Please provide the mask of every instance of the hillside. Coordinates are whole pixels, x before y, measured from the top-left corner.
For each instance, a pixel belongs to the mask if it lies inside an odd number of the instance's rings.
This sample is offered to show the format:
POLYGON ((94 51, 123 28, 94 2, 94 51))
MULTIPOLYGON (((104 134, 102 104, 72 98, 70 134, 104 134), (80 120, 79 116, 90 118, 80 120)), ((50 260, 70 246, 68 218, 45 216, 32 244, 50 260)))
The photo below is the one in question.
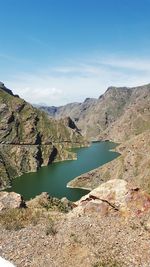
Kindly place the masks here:
POLYGON ((126 106, 122 115, 115 120, 110 126, 108 126, 106 130, 99 135, 99 138, 110 139, 117 142, 120 142, 128 140, 132 137, 136 136, 141 133, 145 131, 150 129, 150 84, 142 86, 141 86, 129 89, 132 91, 130 98, 127 102, 126 106))
POLYGON ((114 179, 104 183, 75 203, 71 203, 65 199, 60 200, 48 196, 48 194, 44 193, 34 199, 24 203, 20 195, 15 193, 0 192, 0 221, 1 233, 0 237, 1 249, 1 256, 12 262, 18 267, 26 266, 35 267, 54 267, 86 267, 142 267, 150 265, 150 245, 149 241, 150 235, 150 196, 139 188, 133 186, 122 180, 114 179))
POLYGON ((89 119, 87 115, 89 110, 90 113, 91 111, 96 104, 97 102, 97 100, 93 98, 88 98, 82 103, 71 103, 64 106, 56 107, 46 107, 44 106, 39 108, 42 110, 46 112, 52 117, 56 118, 57 119, 63 118, 67 116, 69 116, 74 120, 78 127, 82 132, 82 134, 86 135, 87 126, 87 122, 89 127, 89 131, 92 130, 90 124, 90 122, 88 123, 89 119))
POLYGON ((91 140, 109 139, 117 141, 125 140, 129 139, 131 135, 133 136, 138 134, 145 130, 150 128, 149 119, 150 110, 149 106, 150 96, 150 84, 132 88, 120 87, 109 87, 106 92, 97 99, 87 99, 82 103, 73 103, 62 107, 54 108, 55 107, 50 108, 42 107, 42 110, 44 110, 56 118, 58 118, 66 116, 70 116, 76 123, 78 127, 82 132, 85 135, 91 140))
POLYGON ((133 183, 137 186, 144 189, 146 192, 150 193, 150 167, 149 169, 150 163, 150 132, 149 130, 142 133, 119 145, 115 150, 120 153, 120 156, 112 161, 107 163, 100 167, 82 175, 76 178, 67 185, 71 187, 87 188, 91 190, 95 188, 100 184, 105 182, 113 178, 116 179, 123 179, 129 182, 133 183))
MULTIPOLYGON (((150 194, 150 173, 149 169, 150 161, 150 105, 149 107, 150 99, 150 84, 146 85, 129 89, 117 88, 116 90, 121 92, 125 90, 129 90, 128 95, 128 100, 126 100, 126 104, 124 106, 124 112, 113 122, 99 135, 98 139, 107 140, 111 140, 116 142, 121 143, 115 150, 120 153, 120 157, 108 163, 103 166, 82 175, 76 178, 67 185, 73 187, 86 188, 91 189, 95 188, 100 184, 113 178, 122 179, 128 181, 132 181, 136 185, 142 188, 150 194)), ((105 93, 110 95, 110 91, 114 93, 116 89, 111 88, 105 93)))
POLYGON ((65 149, 74 146, 81 146, 85 144, 85 141, 75 125, 70 118, 65 118, 57 121, 49 117, 43 112, 35 108, 17 96, 13 95, 12 91, 6 88, 3 83, 0 83, 0 155, 0 187, 6 187, 13 178, 25 172, 36 171, 40 166, 47 165, 54 160, 60 160, 73 158, 74 154, 70 153, 65 149))

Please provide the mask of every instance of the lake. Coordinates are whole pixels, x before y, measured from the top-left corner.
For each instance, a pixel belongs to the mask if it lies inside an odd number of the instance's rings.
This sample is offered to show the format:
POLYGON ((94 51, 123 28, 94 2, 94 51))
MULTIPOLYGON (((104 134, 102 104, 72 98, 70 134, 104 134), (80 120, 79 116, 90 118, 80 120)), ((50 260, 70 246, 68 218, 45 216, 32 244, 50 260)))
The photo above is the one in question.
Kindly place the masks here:
POLYGON ((7 190, 10 191, 14 191, 22 195, 26 201, 34 197, 42 192, 48 192, 52 196, 60 198, 65 197, 72 201, 75 201, 79 199, 84 195, 88 193, 88 191, 80 189, 74 189, 65 187, 69 181, 82 174, 98 167, 116 158, 120 154, 109 150, 116 147, 116 144, 109 142, 95 142, 97 143, 92 143, 90 147, 82 148, 76 148, 71 150, 77 154, 77 160, 72 160, 54 163, 48 166, 40 168, 37 172, 23 174, 22 176, 18 177, 13 180, 12 187, 7 190))

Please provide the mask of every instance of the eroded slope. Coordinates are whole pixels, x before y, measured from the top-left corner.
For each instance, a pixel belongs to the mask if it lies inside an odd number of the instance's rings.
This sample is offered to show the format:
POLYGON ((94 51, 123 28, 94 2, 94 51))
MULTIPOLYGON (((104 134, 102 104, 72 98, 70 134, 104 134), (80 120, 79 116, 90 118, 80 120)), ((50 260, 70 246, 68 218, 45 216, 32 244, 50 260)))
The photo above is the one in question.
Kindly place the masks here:
POLYGON ((17 96, 14 96, 12 92, 1 83, 0 86, 0 175, 0 186, 3 187, 7 186, 10 180, 14 177, 29 171, 36 171, 40 166, 49 164, 54 160, 60 160, 72 158, 75 156, 66 150, 66 148, 77 146, 81 146, 85 144, 85 141, 75 125, 70 118, 61 119, 57 121, 49 117, 43 112, 35 108, 17 96))

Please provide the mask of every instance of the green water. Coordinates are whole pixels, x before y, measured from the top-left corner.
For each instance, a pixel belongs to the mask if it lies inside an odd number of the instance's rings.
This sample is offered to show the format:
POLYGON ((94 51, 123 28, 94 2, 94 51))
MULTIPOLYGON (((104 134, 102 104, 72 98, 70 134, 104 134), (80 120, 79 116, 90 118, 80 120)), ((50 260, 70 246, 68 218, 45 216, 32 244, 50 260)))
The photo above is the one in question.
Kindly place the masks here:
POLYGON ((81 196, 85 195, 87 192, 86 190, 76 189, 71 189, 66 187, 67 183, 74 178, 82 174, 100 166, 107 162, 111 161, 119 155, 117 152, 108 151, 116 146, 116 144, 109 142, 98 142, 96 143, 92 143, 91 147, 74 149, 72 150, 77 153, 77 160, 65 161, 57 163, 54 163, 48 166, 42 168, 34 173, 27 173, 13 180, 12 187, 7 191, 14 191, 23 195, 24 199, 27 200, 34 197, 42 192, 47 192, 51 195, 59 198, 66 197, 71 200, 74 201, 78 200, 81 196))

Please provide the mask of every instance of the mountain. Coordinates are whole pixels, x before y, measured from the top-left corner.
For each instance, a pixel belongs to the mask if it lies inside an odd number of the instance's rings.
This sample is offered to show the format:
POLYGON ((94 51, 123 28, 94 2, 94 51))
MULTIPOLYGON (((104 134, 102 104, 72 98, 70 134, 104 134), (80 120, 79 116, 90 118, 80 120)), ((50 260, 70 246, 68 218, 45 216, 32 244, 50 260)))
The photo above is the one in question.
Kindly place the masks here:
POLYGON ((64 117, 69 116, 74 120, 77 125, 79 129, 81 129, 83 134, 86 134, 87 125, 87 123, 89 126, 90 122, 88 124, 88 117, 87 118, 88 109, 90 113, 92 108, 97 102, 97 100, 93 98, 88 98, 82 103, 76 103, 78 102, 68 104, 64 106, 57 107, 51 106, 53 107, 46 107, 44 106, 40 107, 40 109, 46 112, 52 117, 59 119, 64 117))
MULTIPOLYGON (((92 171, 86 174, 81 175, 69 183, 68 186, 73 187, 78 187, 92 189, 96 187, 100 184, 113 178, 122 179, 127 181, 131 181, 138 186, 142 188, 150 194, 150 168, 149 170, 150 162, 150 84, 141 86, 128 89, 118 88, 116 90, 124 91, 128 91, 128 98, 124 106, 122 114, 103 131, 101 133, 98 137, 98 139, 107 140, 111 140, 116 142, 121 143, 115 150, 120 153, 120 157, 119 157, 103 166, 92 171)), ((115 91, 115 88, 110 88, 111 93, 115 91)), ((107 90, 106 94, 110 93, 107 90)))
POLYGON ((85 140, 81 135, 78 129, 69 117, 58 120, 53 119, 46 115, 46 113, 35 108, 18 96, 13 94, 11 90, 7 89, 3 83, 0 83, 0 188, 5 187, 10 183, 11 179, 25 172, 36 171, 39 167, 50 164, 54 159, 55 161, 74 158, 76 156, 66 149, 73 146, 81 146, 85 144, 85 140))
POLYGON ((119 142, 125 141, 149 129, 150 129, 150 105, 149 107, 150 99, 150 84, 146 85, 133 88, 130 89, 131 93, 130 97, 127 101, 124 111, 121 116, 120 116, 112 123, 107 128, 107 129, 100 134, 99 138, 110 139, 119 142))
POLYGON ((41 107, 41 109, 47 112, 51 116, 57 118, 62 118, 65 116, 70 116, 76 123, 78 128, 81 129, 82 134, 91 140, 111 139, 116 141, 127 140, 132 134, 133 136, 142 132, 144 127, 145 131, 146 129, 150 128, 149 117, 150 112, 149 108, 150 94, 150 84, 132 88, 122 87, 109 87, 106 92, 97 99, 87 99, 82 103, 74 103, 63 106, 58 108, 54 107, 41 107))

